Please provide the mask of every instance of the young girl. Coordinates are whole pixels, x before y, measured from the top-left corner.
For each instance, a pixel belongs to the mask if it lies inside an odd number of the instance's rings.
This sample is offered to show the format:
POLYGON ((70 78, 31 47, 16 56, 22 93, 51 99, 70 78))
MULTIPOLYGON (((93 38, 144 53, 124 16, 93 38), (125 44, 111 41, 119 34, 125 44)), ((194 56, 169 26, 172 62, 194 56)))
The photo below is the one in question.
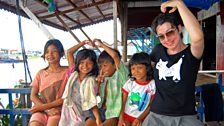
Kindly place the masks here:
POLYGON ((122 108, 119 119, 119 126, 124 126, 122 125, 129 126, 140 126, 143 121, 144 121, 145 117, 149 114, 150 106, 151 103, 155 93, 155 84, 153 79, 152 81, 152 77, 153 73, 152 70, 151 61, 148 54, 143 52, 139 53, 137 53, 133 55, 129 62, 129 67, 128 65, 129 71, 129 75, 131 78, 124 85, 122 89, 123 93, 122 104, 122 108))
POLYGON ((84 41, 74 46, 67 51, 67 57, 70 69, 71 69, 73 65, 73 68, 75 68, 74 72, 71 74, 67 83, 66 86, 63 96, 64 101, 62 109, 61 120, 60 118, 59 126, 83 126, 86 118, 89 117, 89 112, 90 112, 93 117, 90 116, 90 118, 94 118, 95 120, 97 125, 98 125, 102 124, 102 120, 98 110, 96 97, 97 91, 97 84, 95 80, 95 78, 98 74, 98 66, 96 61, 97 57, 94 51, 89 49, 83 49, 79 51, 75 57, 76 57, 75 62, 73 54, 75 53, 76 49, 77 50, 85 44, 91 42, 87 41, 84 41))
POLYGON ((32 82, 31 100, 34 104, 34 106, 29 110, 32 114, 30 121, 29 126, 44 126, 48 125, 53 126, 58 126, 58 123, 60 119, 60 115, 61 107, 63 102, 61 98, 65 87, 66 81, 65 79, 68 68, 60 65, 60 60, 64 55, 64 50, 63 46, 59 40, 55 39, 51 39, 45 44, 43 58, 45 60, 48 62, 48 66, 45 68, 40 70, 37 74, 35 78, 32 82))

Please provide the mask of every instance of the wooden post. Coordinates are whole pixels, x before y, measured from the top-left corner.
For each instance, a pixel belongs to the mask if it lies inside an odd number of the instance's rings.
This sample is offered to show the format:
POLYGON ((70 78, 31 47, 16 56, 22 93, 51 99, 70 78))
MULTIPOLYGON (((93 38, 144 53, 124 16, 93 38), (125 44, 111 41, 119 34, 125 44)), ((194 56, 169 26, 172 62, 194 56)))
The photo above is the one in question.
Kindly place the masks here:
POLYGON ((117 49, 118 47, 118 46, 117 42, 118 44, 117 39, 117 4, 116 0, 113 0, 113 20, 114 24, 113 22, 114 32, 114 49, 117 49))
POLYGON ((122 28, 121 26, 122 30, 122 38, 123 52, 122 50, 123 56, 123 61, 126 62, 127 62, 127 47, 128 49, 127 45, 128 47, 127 42, 127 33, 128 27, 127 29, 128 23, 128 19, 127 21, 128 15, 128 9, 127 2, 124 1, 122 5, 123 9, 121 10, 123 10, 122 15, 123 19, 122 17, 122 28))
MULTIPOLYGON (((218 16, 217 15, 216 23, 217 27, 216 25, 216 62, 217 66, 216 66, 217 68, 215 69, 220 70, 224 70, 224 33, 223 35, 224 31, 224 2, 222 1, 220 1, 220 12, 218 16)), ((222 73, 223 77, 222 75, 222 79, 224 79, 224 73, 222 73)))

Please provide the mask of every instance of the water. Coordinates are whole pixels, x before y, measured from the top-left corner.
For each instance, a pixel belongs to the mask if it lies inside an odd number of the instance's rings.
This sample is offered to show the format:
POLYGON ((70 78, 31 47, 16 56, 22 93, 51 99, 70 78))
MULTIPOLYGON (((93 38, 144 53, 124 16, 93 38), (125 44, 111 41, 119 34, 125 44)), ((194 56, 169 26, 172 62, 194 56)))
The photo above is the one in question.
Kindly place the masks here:
MULTIPOLYGON (((14 88, 15 85, 18 84, 20 79, 21 79, 25 80, 24 63, 15 63, 14 65, 14 69, 12 63, 0 63, 0 87, 1 89, 6 88, 14 88)), ((40 69, 45 68, 48 64, 41 58, 35 58, 37 59, 32 59, 28 60, 29 69, 31 74, 33 80, 36 74, 40 69)), ((8 103, 8 95, 6 94, 0 94, 0 97, 1 101, 5 107, 8 103)), ((67 63, 66 59, 62 59, 61 62, 62 65, 66 65, 67 67, 67 63)), ((28 80, 30 83, 29 76, 27 76, 28 80)))

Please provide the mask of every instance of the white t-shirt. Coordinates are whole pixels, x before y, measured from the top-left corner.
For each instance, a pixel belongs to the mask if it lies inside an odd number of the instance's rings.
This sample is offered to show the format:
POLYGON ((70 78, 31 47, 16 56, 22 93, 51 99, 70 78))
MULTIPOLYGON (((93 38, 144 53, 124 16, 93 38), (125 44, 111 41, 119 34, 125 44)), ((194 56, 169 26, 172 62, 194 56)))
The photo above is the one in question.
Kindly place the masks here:
POLYGON ((139 117, 145 110, 149 104, 150 102, 151 97, 156 94, 155 93, 156 89, 154 80, 151 80, 145 83, 137 82, 135 79, 134 81, 130 79, 124 84, 124 85, 122 89, 123 93, 127 93, 128 95, 128 97, 126 103, 124 112, 128 115, 135 118, 139 117))

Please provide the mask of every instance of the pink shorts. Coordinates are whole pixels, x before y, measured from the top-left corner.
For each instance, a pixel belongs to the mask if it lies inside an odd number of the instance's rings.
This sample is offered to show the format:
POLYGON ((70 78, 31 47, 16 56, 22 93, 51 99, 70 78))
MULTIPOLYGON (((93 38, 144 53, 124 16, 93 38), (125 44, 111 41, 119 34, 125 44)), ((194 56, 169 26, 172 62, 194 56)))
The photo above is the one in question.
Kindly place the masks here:
POLYGON ((43 124, 43 125, 47 125, 48 120, 54 119, 55 120, 60 120, 60 115, 49 116, 45 113, 41 112, 39 112, 32 114, 32 115, 30 119, 30 124, 32 121, 36 121, 43 124))

